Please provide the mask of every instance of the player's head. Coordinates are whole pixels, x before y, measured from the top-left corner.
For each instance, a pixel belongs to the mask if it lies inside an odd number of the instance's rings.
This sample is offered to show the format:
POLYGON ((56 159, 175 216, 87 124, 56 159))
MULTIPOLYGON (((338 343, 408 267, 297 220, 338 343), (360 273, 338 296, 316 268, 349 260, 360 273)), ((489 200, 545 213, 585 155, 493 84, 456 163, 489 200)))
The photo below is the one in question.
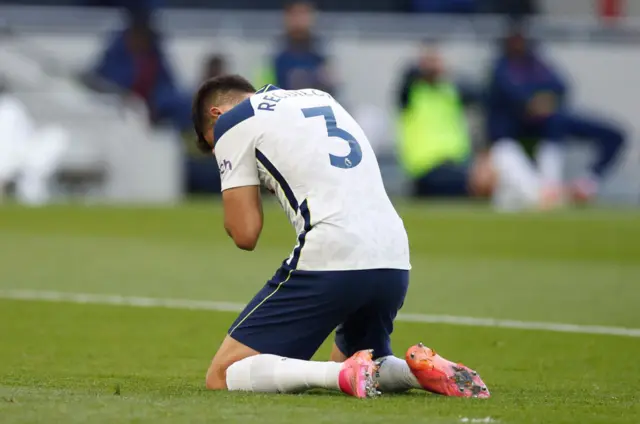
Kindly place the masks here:
POLYGON ((219 54, 213 54, 207 58, 204 67, 203 73, 204 75, 203 80, 209 79, 227 74, 226 70, 227 68, 227 63, 226 59, 223 55, 219 54))
POLYGON ((444 74, 445 70, 444 60, 437 44, 430 40, 424 40, 421 47, 419 61, 418 60, 419 69, 423 77, 428 80, 437 80, 444 74))
POLYGON ((128 7, 126 13, 128 22, 128 26, 125 33, 125 40, 127 48, 135 53, 146 52, 150 51, 154 49, 157 41, 157 36, 154 27, 153 17, 147 9, 132 5, 131 7, 128 7))
POLYGON ((197 135, 197 144, 199 149, 204 152, 213 152, 213 128, 219 116, 231 109, 256 91, 250 82, 244 78, 238 75, 224 75, 206 80, 199 88, 194 97, 192 107, 192 118, 195 131, 197 135))
POLYGON ((521 22, 513 22, 506 36, 503 41, 503 46, 505 55, 510 58, 522 58, 526 56, 529 48, 528 41, 526 37, 526 27, 521 22))

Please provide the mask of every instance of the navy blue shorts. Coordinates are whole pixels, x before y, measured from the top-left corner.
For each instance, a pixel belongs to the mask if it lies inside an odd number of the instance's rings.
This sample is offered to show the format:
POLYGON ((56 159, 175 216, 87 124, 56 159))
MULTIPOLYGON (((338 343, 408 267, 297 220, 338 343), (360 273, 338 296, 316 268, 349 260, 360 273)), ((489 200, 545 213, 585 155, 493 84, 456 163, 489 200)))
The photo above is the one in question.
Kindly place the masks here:
POLYGON ((393 330, 393 322, 404 301, 409 281, 409 271, 393 269, 371 270, 337 271, 324 272, 318 271, 293 271, 284 283, 278 275, 268 282, 250 302, 232 325, 228 334, 236 340, 262 353, 307 360, 311 358, 329 335, 336 329, 336 344, 347 357, 361 349, 374 349, 374 357, 391 355, 390 336, 393 330))

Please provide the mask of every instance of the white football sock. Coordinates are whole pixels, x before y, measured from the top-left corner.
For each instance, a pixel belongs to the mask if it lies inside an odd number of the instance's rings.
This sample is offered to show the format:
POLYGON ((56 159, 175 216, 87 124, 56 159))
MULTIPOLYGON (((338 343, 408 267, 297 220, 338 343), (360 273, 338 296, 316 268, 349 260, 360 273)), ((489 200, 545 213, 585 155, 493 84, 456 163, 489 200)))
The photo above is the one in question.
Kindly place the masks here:
POLYGON ((563 149, 558 143, 552 142, 544 141, 538 150, 536 157, 541 176, 544 183, 554 185, 558 185, 562 182, 563 176, 563 149))
POLYGON ((492 162, 498 174, 499 185, 509 190, 514 190, 523 203, 525 207, 534 205, 539 201, 540 191, 540 178, 538 172, 519 143, 511 139, 501 139, 492 147, 491 154, 492 162))
POLYGON ((376 378, 379 385, 379 389, 382 393, 397 392, 405 391, 413 388, 420 389, 422 388, 418 381, 411 371, 406 361, 394 356, 387 356, 379 359, 380 365, 376 378))
POLYGON ((339 390, 339 374, 343 364, 332 362, 305 361, 267 354, 262 354, 249 357, 235 363, 227 369, 226 380, 228 391, 243 391, 277 393, 295 393, 315 388, 319 388, 339 390))
POLYGON ((518 212, 528 207, 527 203, 517 188, 503 180, 499 180, 494 190, 491 201, 494 209, 500 212, 518 212))

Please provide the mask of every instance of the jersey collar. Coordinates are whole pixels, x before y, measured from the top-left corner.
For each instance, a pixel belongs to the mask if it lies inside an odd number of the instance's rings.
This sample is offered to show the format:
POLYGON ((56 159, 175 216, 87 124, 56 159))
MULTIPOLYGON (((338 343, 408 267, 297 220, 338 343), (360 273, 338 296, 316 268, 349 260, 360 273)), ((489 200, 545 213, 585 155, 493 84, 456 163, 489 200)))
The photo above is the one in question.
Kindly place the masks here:
POLYGON ((257 91, 256 94, 260 94, 272 91, 280 90, 282 89, 272 84, 268 84, 264 86, 257 91))

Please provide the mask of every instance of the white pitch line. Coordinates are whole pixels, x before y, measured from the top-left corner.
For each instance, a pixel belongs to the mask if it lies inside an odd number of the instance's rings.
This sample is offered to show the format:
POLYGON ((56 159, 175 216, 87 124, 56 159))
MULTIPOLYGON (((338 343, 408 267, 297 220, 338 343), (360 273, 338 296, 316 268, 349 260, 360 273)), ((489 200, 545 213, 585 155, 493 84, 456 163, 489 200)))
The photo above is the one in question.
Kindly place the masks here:
MULTIPOLYGON (((56 302, 67 302, 81 304, 94 304, 141 307, 158 307, 174 309, 201 310, 236 312, 242 311, 245 305, 240 303, 228 302, 205 301, 169 298, 156 298, 99 294, 74 293, 32 290, 0 290, 0 299, 29 300, 56 302)), ((409 322, 502 328, 546 331, 570 333, 594 334, 640 338, 640 328, 631 328, 543 322, 539 322, 468 317, 460 316, 402 313, 397 316, 397 321, 409 322)))

